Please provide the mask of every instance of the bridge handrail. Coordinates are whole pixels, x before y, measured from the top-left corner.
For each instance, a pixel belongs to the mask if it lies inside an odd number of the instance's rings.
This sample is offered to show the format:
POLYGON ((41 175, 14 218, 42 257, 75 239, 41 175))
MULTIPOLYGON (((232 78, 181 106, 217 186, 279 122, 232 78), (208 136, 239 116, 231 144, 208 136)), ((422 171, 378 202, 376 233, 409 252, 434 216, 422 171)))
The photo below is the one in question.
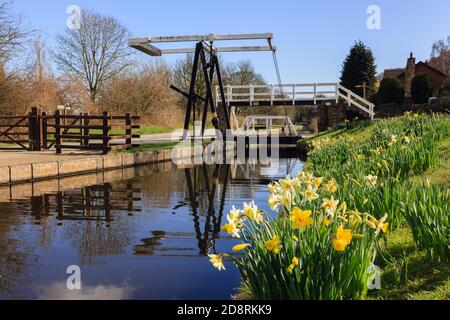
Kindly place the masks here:
MULTIPOLYGON (((320 101, 336 101, 336 104, 341 99, 345 100, 349 105, 353 105, 369 114, 373 120, 375 114, 374 110, 375 106, 374 104, 337 83, 294 83, 292 84, 270 85, 231 85, 225 86, 225 94, 227 101, 236 102, 250 102, 250 104, 262 101, 270 101, 271 105, 274 105, 274 102, 281 102, 291 103, 296 106, 296 101, 312 101, 315 105, 320 101), (312 88, 307 91, 302 91, 298 88, 312 88), (323 89, 325 87, 330 89, 323 89)), ((216 101, 221 101, 220 91, 216 86, 216 101)))

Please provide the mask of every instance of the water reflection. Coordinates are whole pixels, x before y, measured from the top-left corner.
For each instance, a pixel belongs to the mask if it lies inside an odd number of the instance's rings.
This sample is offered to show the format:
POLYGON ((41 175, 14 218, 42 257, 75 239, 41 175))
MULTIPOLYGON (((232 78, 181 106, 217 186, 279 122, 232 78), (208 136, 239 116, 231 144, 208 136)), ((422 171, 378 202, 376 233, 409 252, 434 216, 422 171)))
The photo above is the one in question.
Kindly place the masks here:
POLYGON ((228 299, 239 284, 239 275, 231 264, 227 265, 227 272, 217 273, 210 265, 205 255, 216 252, 228 252, 235 241, 219 230, 232 205, 238 205, 245 201, 255 200, 263 210, 267 210, 267 184, 275 179, 300 170, 302 163, 296 159, 285 159, 280 162, 281 171, 274 167, 251 164, 201 166, 165 172, 151 172, 147 166, 136 170, 135 178, 125 181, 103 183, 67 191, 55 192, 0 204, 0 298, 79 299, 228 299), (66 270, 69 265, 79 265, 83 271, 83 291, 74 293, 67 290, 65 283, 67 277, 66 270), (211 283, 221 284, 212 289, 211 283))
POLYGON ((136 202, 142 199, 134 196, 135 193, 139 194, 142 190, 133 188, 133 182, 128 182, 114 187, 109 183, 98 185, 90 186, 66 192, 60 192, 31 197, 30 202, 31 204, 30 213, 35 219, 35 224, 41 224, 42 220, 55 215, 61 227, 64 221, 102 221, 110 223, 114 220, 113 211, 127 211, 129 216, 141 211, 140 207, 134 206, 136 202))

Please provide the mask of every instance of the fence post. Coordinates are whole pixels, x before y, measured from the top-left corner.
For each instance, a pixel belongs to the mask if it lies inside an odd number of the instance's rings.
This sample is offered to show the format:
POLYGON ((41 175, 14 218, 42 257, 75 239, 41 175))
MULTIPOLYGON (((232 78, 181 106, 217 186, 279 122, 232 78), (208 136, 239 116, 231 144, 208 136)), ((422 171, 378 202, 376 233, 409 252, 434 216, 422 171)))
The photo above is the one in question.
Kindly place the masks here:
POLYGON ((40 132, 41 127, 39 121, 38 111, 37 107, 32 107, 31 111, 29 114, 28 124, 29 136, 29 150, 32 151, 40 151, 41 149, 41 130, 40 132))
POLYGON ((56 110, 55 113, 55 140, 56 152, 57 154, 61 154, 61 117, 60 110, 56 110))
POLYGON ((126 124, 125 122, 126 130, 126 142, 127 148, 131 148, 132 146, 132 124, 131 113, 126 113, 125 118, 126 124))
POLYGON ((83 135, 84 137, 83 142, 83 146, 85 147, 89 146, 89 137, 90 131, 89 126, 90 122, 89 119, 89 115, 88 113, 84 113, 83 116, 83 128, 84 126, 83 135))
POLYGON ((107 154, 109 150, 109 119, 108 112, 104 111, 106 112, 103 112, 103 154, 107 154))
MULTIPOLYGON (((79 114, 80 118, 80 127, 79 131, 80 139, 79 138, 80 147, 83 147, 84 140, 83 135, 84 129, 83 131, 84 124, 83 113, 81 113, 79 114)), ((82 148, 81 149, 82 151, 82 148)))
POLYGON ((46 151, 48 144, 48 139, 47 135, 48 125, 47 121, 48 121, 47 117, 46 112, 42 112, 41 122, 42 124, 42 146, 46 151))

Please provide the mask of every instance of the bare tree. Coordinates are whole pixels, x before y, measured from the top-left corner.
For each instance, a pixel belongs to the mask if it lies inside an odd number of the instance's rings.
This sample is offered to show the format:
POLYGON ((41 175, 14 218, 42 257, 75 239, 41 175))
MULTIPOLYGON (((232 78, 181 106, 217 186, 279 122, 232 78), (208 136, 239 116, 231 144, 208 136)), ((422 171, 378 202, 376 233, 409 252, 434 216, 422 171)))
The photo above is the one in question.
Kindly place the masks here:
MULTIPOLYGON (((180 89, 187 93, 189 93, 192 74, 194 56, 191 54, 187 54, 184 59, 177 61, 174 67, 173 72, 173 81, 175 86, 180 89)), ((206 97, 206 84, 204 80, 203 75, 200 70, 198 73, 195 91, 199 96, 206 97)), ((180 106, 186 109, 187 99, 180 95, 178 98, 178 102, 180 106)), ((205 104, 199 101, 196 106, 195 111, 198 115, 200 115, 205 104)), ((217 84, 214 81, 213 85, 217 84)))
POLYGON ((38 37, 34 40, 33 47, 33 57, 32 62, 28 67, 28 71, 26 75, 29 89, 30 102, 32 106, 37 106, 43 110, 51 112, 55 110, 57 106, 62 103, 60 93, 60 86, 48 60, 49 50, 46 46, 44 41, 43 41, 38 37))
POLYGON ((28 32, 23 31, 22 26, 22 20, 20 16, 16 16, 11 13, 11 7, 12 1, 4 1, 0 3, 0 63, 4 64, 15 54, 17 49, 23 46, 27 39, 28 32))
POLYGON ((89 92, 91 100, 94 104, 97 101, 98 95, 104 83, 121 73, 126 67, 130 65, 130 57, 131 53, 128 47, 127 43, 129 36, 128 30, 115 18, 101 15, 95 12, 83 10, 81 13, 80 29, 67 29, 65 33, 57 36, 58 49, 56 54, 55 59, 60 69, 70 76, 82 81, 89 92))
POLYGON ((250 61, 246 60, 239 62, 235 64, 230 64, 226 66, 225 79, 226 84, 235 85, 264 85, 266 84, 263 78, 260 74, 256 73, 253 66, 250 61))
POLYGON ((448 36, 446 40, 440 40, 435 42, 432 47, 431 58, 430 64, 448 75, 450 70, 450 36, 448 36))
POLYGON ((116 112, 129 112, 144 117, 147 123, 168 127, 176 127, 182 123, 183 115, 181 108, 177 106, 177 95, 170 89, 171 77, 171 71, 165 63, 156 63, 143 65, 127 71, 111 80, 105 87, 104 92, 99 102, 102 108, 116 112))

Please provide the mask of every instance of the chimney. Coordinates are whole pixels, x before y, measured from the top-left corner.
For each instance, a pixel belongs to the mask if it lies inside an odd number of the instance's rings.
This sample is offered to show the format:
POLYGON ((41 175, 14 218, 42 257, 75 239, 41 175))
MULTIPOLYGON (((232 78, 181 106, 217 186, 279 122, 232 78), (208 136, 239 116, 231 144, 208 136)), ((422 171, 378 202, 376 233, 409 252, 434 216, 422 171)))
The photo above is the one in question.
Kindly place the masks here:
POLYGON ((409 99, 412 98, 411 89, 412 85, 412 81, 415 76, 416 70, 416 60, 413 56, 413 53, 411 52, 410 56, 407 62, 407 65, 405 73, 405 80, 404 84, 405 94, 405 98, 409 99))

